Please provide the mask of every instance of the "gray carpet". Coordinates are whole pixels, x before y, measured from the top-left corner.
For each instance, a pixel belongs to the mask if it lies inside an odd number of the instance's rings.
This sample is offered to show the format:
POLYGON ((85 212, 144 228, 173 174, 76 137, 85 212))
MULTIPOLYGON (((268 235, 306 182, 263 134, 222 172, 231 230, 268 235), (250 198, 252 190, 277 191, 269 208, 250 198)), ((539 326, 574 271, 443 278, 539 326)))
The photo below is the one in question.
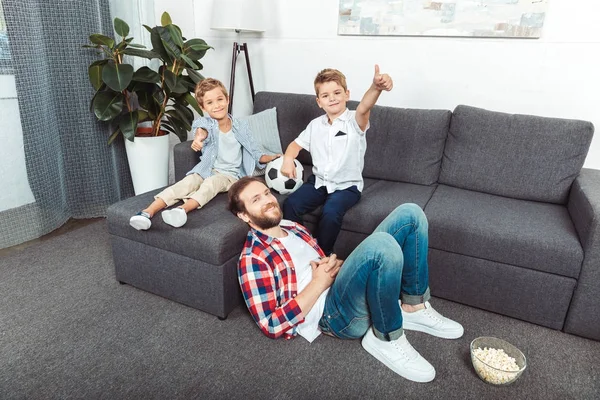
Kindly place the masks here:
POLYGON ((237 398, 260 399, 366 399, 480 399, 600 399, 600 343, 440 299, 431 300, 439 311, 463 323, 466 332, 462 339, 449 341, 414 332, 407 334, 416 349, 436 367, 437 375, 432 383, 420 384, 401 379, 365 352, 358 341, 348 341, 322 336, 311 345, 301 338, 288 341, 268 339, 261 334, 244 308, 238 307, 225 321, 115 281, 106 224, 103 220, 0 258, 0 399, 220 399, 237 398), (470 362, 468 349, 471 339, 482 335, 491 335, 503 338, 521 348, 528 358, 529 367, 512 386, 497 387, 486 384, 476 376, 470 362))

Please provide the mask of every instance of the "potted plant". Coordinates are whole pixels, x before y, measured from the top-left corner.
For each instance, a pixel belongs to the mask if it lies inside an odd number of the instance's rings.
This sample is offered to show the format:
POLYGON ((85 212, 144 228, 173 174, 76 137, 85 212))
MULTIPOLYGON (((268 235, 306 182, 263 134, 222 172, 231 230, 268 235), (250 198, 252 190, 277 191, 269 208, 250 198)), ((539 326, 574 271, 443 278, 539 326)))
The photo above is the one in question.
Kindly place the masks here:
POLYGON ((114 18, 114 29, 120 42, 101 34, 92 34, 89 38, 91 43, 83 47, 97 49, 103 58, 92 63, 88 68, 89 79, 96 92, 91 101, 90 107, 99 121, 111 122, 113 128, 108 140, 109 145, 121 133, 124 137, 136 195, 168 184, 168 133, 172 132, 182 141, 186 141, 194 116, 192 108, 202 115, 201 110, 193 94, 196 84, 204 78, 199 72, 203 67, 199 61, 211 47, 202 39, 186 39, 178 26, 173 24, 169 14, 165 12, 161 18, 161 25, 153 28, 143 25, 150 34, 152 49, 147 49, 142 45, 133 43, 134 38, 129 37, 129 24, 118 18, 114 18), (146 66, 135 70, 126 57, 139 57, 159 60, 160 66, 157 72, 146 66), (161 138, 158 152, 163 161, 157 162, 157 154, 143 138, 161 138), (153 165, 160 169, 156 173, 148 172, 153 165), (159 182, 149 183, 149 179, 158 178, 159 182), (140 129, 139 124, 148 126, 146 130, 140 129), (148 159, 143 165, 139 165, 142 159, 148 159), (141 155, 132 154, 141 150, 141 155), (140 182, 139 173, 143 175, 140 182))

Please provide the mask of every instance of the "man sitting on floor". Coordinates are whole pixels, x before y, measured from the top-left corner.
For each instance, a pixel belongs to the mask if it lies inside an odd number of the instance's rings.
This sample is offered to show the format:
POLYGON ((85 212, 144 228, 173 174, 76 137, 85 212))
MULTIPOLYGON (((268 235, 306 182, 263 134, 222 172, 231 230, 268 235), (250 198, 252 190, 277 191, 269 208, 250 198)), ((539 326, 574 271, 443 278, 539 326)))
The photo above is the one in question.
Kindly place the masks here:
POLYGON ((438 337, 453 339, 463 336, 463 327, 458 323, 442 316, 430 306, 429 299, 427 252, 428 248, 428 222, 421 208, 414 204, 403 204, 390 213, 371 235, 358 246, 344 262, 333 253, 327 258, 316 241, 302 225, 283 219, 279 203, 260 179, 245 176, 231 186, 229 193, 229 210, 251 226, 238 265, 238 277, 247 307, 260 329, 270 338, 284 337, 289 339, 299 334, 311 342, 321 333, 344 339, 362 338, 362 345, 365 350, 398 374, 412 381, 429 382, 435 378, 435 368, 408 343, 404 329, 422 331, 438 337))

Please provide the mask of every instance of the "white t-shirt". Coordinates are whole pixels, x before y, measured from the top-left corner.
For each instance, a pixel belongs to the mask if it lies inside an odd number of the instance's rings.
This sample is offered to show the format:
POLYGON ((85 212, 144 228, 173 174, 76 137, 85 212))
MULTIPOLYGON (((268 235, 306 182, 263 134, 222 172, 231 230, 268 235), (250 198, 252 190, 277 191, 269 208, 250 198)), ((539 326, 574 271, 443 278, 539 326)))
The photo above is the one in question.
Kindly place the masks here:
POLYGON ((227 132, 220 132, 219 137, 218 154, 212 169, 218 170, 218 172, 239 178, 240 172, 240 168, 242 161, 242 151, 241 144, 236 139, 231 130, 227 132))
MULTIPOLYGON (((295 268, 297 283, 297 292, 301 293, 312 280, 312 268, 309 261, 321 259, 319 255, 310 245, 294 234, 284 229, 288 233, 286 237, 277 239, 283 244, 290 255, 295 268)), ((322 317, 325 305, 325 300, 329 289, 326 289, 319 297, 305 318, 304 322, 298 325, 298 334, 302 336, 310 342, 314 341, 321 333, 318 324, 321 317, 322 317)))
POLYGON ((364 157, 367 145, 365 135, 370 125, 368 124, 364 132, 360 128, 355 118, 355 111, 347 110, 330 124, 326 114, 311 121, 303 132, 294 140, 299 146, 310 152, 313 163, 313 173, 316 179, 315 184, 316 189, 325 185, 328 193, 349 188, 354 185, 362 192, 364 184, 362 176, 362 172, 364 165, 364 157))

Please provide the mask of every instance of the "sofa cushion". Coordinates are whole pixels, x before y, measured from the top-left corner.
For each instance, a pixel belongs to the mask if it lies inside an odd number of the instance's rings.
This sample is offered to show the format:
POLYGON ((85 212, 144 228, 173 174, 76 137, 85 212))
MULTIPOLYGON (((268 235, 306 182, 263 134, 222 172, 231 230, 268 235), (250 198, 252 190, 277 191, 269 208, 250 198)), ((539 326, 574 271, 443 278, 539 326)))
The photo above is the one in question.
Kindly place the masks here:
MULTIPOLYGON (((451 115, 449 110, 420 110, 375 106, 370 115, 370 128, 367 132, 367 145, 363 176, 369 178, 429 185, 435 183, 438 179, 442 155, 451 115)), ((258 92, 255 98, 254 113, 273 107, 277 107, 277 116, 283 151, 303 131, 311 120, 323 114, 323 110, 318 107, 314 95, 267 92, 258 92)), ((304 164, 312 164, 309 152, 301 151, 297 159, 304 164)), ((347 105, 350 110, 355 110, 359 103, 355 101, 349 101, 347 105)))
MULTIPOLYGON (((260 92, 256 94, 254 102, 254 114, 270 108, 277 107, 277 118, 282 148, 284 152, 289 144, 305 129, 310 121, 324 113, 318 106, 316 102, 316 96, 313 95, 271 92, 260 92)), ((312 165, 312 160, 308 151, 302 150, 297 159, 303 164, 308 164, 312 165)))
MULTIPOLYGON (((368 179, 365 179, 365 186, 360 201, 347 212, 343 219, 342 230, 366 234, 370 234, 388 214, 401 204, 406 203, 414 203, 424 208, 434 191, 435 186, 426 186, 407 183, 368 179)), ((321 206, 311 213, 305 216, 305 220, 311 224, 316 224, 323 208, 321 206)))
POLYGON ((437 182, 439 175, 444 146, 448 132, 451 115, 449 110, 423 110, 376 106, 371 110, 370 121, 371 127, 367 132, 367 145, 363 175, 365 177, 426 185, 430 185, 437 182))
POLYGON ((152 218, 152 227, 146 231, 138 231, 129 225, 129 218, 152 202, 153 196, 160 191, 156 190, 115 203, 108 208, 108 225, 110 234, 122 237, 207 263, 215 265, 221 265, 240 253, 248 231, 248 226, 226 209, 227 197, 226 193, 219 194, 200 210, 189 212, 187 224, 180 228, 175 228, 164 223, 159 213, 152 218))
POLYGON ((429 224, 429 247, 445 251, 574 278, 578 278, 583 259, 583 252, 566 206, 508 198, 451 187, 444 185, 439 185, 425 209, 429 224))
MULTIPOLYGON (((247 122, 249 126, 252 135, 255 141, 259 146, 263 154, 283 154, 279 134, 277 123, 277 115, 276 108, 274 107, 252 115, 241 117, 239 119, 247 122)), ((260 169, 256 168, 252 176, 261 176, 265 174, 265 168, 260 169)))
POLYGON ((583 121, 501 113, 460 105, 454 111, 451 121, 449 135, 445 146, 439 182, 466 189, 520 199, 541 201, 564 204, 567 198, 570 186, 582 167, 590 145, 594 129, 592 123, 583 121))

